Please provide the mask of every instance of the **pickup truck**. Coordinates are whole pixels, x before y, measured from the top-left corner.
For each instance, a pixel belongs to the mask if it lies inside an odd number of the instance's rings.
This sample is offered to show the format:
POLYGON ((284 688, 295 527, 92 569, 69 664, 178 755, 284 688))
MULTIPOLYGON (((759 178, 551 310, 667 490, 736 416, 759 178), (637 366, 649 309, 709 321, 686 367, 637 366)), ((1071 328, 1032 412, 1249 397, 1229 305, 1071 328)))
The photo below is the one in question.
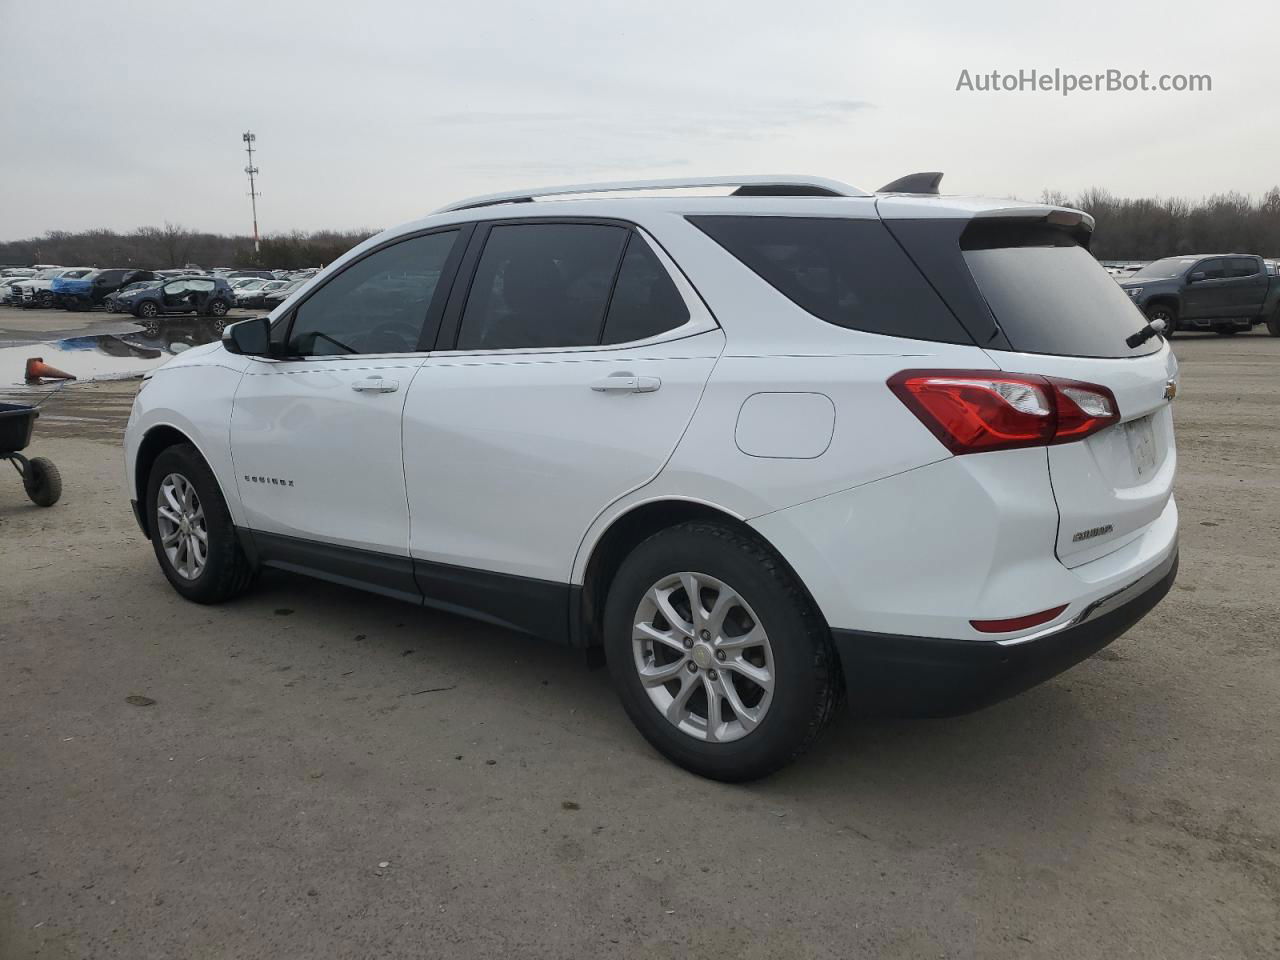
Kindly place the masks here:
POLYGON ((1280 336, 1280 280, 1273 262, 1254 255, 1220 254, 1179 256, 1157 260, 1118 282, 1135 304, 1151 319, 1164 321, 1166 338, 1178 331, 1201 330, 1226 335, 1249 330, 1254 324, 1265 323, 1271 336, 1280 336))

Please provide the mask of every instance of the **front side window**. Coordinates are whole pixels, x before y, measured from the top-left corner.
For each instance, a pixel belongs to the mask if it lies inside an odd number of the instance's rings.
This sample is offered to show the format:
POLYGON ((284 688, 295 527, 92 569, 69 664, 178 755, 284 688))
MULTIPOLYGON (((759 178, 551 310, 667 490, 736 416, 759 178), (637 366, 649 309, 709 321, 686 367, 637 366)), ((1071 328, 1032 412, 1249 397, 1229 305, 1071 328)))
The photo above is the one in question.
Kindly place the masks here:
POLYGON ((1213 280, 1224 279, 1226 275, 1226 261, 1219 258, 1204 261, 1200 263, 1195 272, 1204 276, 1195 279, 1213 280))
POLYGON ((168 296, 176 296, 185 293, 187 289, 187 281, 182 280, 172 281, 166 285, 163 289, 164 294, 168 296))
POLYGON ((300 356, 323 356, 374 353, 416 352, 439 280, 458 235, 457 230, 414 237, 385 247, 348 266, 318 289, 296 309, 290 336, 289 353, 300 356))
POLYGON ((608 225, 531 223, 494 226, 490 231, 476 270, 461 322, 457 349, 470 350, 570 347, 598 344, 611 288, 628 231, 622 227, 608 225))
POLYGON ((214 290, 215 286, 213 280, 201 279, 188 280, 188 290, 191 292, 206 293, 214 290))

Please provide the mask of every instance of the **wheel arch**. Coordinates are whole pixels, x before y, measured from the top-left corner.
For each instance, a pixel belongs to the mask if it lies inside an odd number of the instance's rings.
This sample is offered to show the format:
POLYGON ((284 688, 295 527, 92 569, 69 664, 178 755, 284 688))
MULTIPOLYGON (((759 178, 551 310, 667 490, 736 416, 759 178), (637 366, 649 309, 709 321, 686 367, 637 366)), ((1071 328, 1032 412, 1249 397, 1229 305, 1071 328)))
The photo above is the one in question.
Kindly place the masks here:
MULTIPOLYGON (((209 460, 196 441, 187 433, 170 424, 157 424, 146 431, 139 445, 134 462, 134 494, 139 507, 138 516, 144 532, 148 537, 151 535, 146 507, 146 492, 152 467, 157 459, 164 450, 184 443, 192 445, 207 465, 209 460)), ((216 472, 211 470, 217 483, 216 472)), ((225 491, 222 492, 225 500, 225 491)))
POLYGON ((806 586, 777 548, 742 518, 716 505, 701 501, 674 498, 652 500, 634 505, 613 518, 588 549, 581 586, 574 589, 571 615, 572 643, 577 646, 596 648, 601 646, 603 614, 609 588, 618 569, 634 548, 651 536, 665 529, 692 521, 716 522, 732 528, 751 538, 770 551, 795 579, 812 604, 813 600, 806 586))

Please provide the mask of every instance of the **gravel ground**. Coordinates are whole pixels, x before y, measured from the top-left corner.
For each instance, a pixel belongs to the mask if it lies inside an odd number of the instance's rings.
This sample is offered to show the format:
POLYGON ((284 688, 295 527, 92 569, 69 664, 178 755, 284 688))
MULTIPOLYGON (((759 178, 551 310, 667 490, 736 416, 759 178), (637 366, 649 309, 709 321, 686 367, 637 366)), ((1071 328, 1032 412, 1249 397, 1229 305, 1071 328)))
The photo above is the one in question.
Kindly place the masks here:
POLYGON ((661 760, 631 728, 600 671, 588 669, 577 654, 470 622, 282 574, 267 574, 247 597, 218 609, 185 604, 168 587, 129 515, 118 445, 134 383, 76 384, 48 401, 31 452, 54 458, 66 478, 64 501, 48 511, 29 506, 15 477, 0 473, 0 958, 564 957, 609 954, 751 958, 852 957, 1272 958, 1280 954, 1280 605, 1276 551, 1280 538, 1280 340, 1257 335, 1176 340, 1184 376, 1177 413, 1183 534, 1181 579, 1162 606, 1109 648, 1048 684, 972 716, 938 721, 857 721, 844 715, 808 758, 766 782, 736 788, 695 779, 661 760))

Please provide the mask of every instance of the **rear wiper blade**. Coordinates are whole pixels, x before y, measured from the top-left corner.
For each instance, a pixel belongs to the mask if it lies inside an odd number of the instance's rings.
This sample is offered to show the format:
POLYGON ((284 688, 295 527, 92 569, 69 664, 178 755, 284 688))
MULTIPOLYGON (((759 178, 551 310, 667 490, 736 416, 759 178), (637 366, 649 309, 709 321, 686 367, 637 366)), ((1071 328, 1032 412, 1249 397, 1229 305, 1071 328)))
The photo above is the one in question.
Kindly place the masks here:
POLYGON ((1165 332, 1165 321, 1158 319, 1147 322, 1143 328, 1126 338, 1126 345, 1132 349, 1140 346, 1153 337, 1165 332))

